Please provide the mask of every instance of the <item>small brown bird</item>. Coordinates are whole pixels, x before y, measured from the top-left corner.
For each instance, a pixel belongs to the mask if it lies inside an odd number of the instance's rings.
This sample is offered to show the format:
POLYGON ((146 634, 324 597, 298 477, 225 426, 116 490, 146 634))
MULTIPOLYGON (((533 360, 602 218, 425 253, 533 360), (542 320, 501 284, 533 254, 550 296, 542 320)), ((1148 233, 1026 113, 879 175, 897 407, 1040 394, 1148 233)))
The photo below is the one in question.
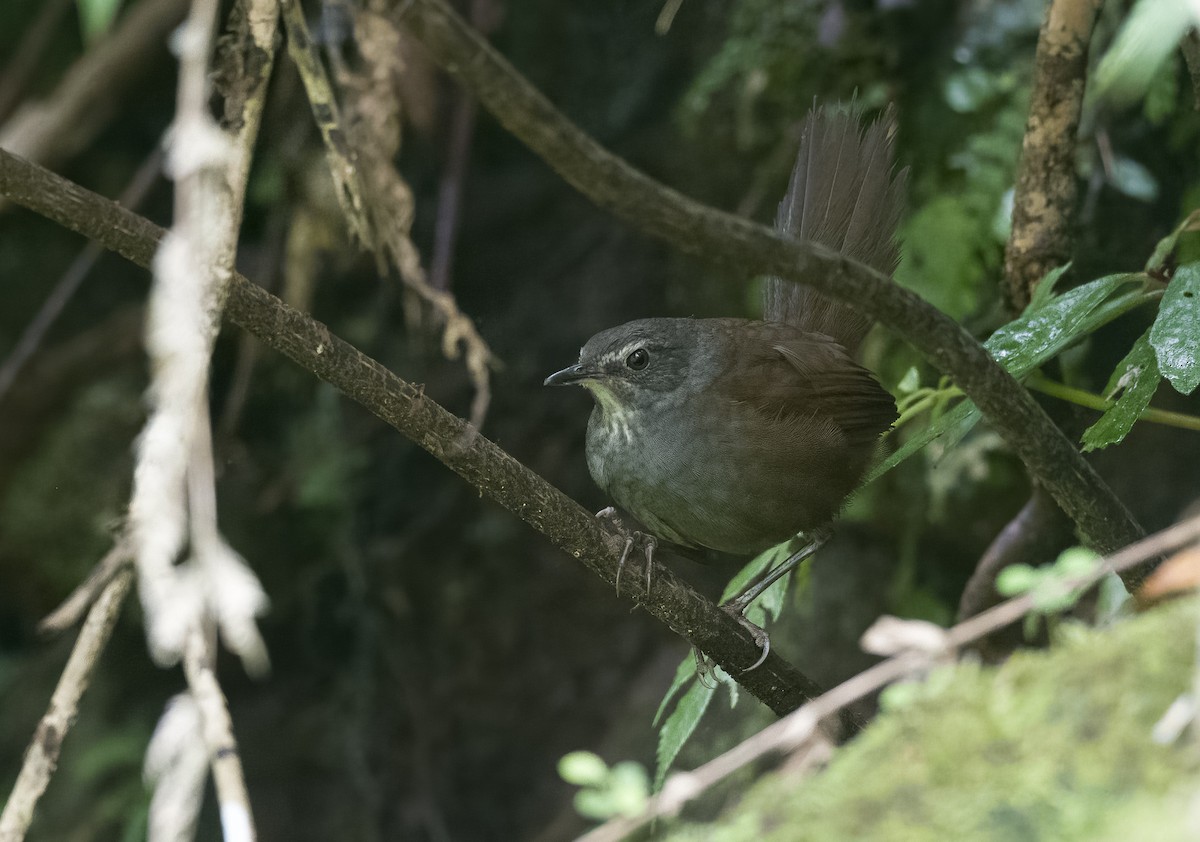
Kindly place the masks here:
MULTIPOLYGON (((655 536, 686 547, 703 547, 736 555, 754 554, 806 531, 810 543, 725 607, 756 633, 765 657, 770 641, 740 615, 763 590, 814 551, 875 454, 880 436, 897 417, 892 396, 853 357, 871 322, 852 309, 794 283, 772 278, 765 287, 764 320, 657 318, 634 321, 597 333, 582 347, 579 362, 546 378, 546 385, 576 383, 590 390, 595 400, 586 439, 587 464, 596 483, 655 536)), ((894 236, 902 205, 906 173, 892 173, 893 124, 888 117, 861 132, 859 115, 818 109, 809 115, 788 190, 778 212, 776 229, 798 239, 819 243, 889 274, 898 260, 894 236)))

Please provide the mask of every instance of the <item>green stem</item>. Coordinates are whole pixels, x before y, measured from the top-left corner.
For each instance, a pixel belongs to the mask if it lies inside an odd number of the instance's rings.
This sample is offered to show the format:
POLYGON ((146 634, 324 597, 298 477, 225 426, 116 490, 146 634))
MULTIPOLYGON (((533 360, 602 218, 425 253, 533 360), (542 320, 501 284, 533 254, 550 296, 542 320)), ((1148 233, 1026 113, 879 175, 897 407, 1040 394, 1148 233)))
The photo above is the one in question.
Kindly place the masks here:
MULTIPOLYGON (((1112 402, 1098 395, 1047 379, 1039 375, 1033 375, 1027 379, 1026 384, 1029 388, 1059 399, 1092 409, 1104 411, 1112 407, 1112 402)), ((1154 408, 1145 408, 1138 417, 1145 421, 1200 432, 1200 417, 1154 408)))

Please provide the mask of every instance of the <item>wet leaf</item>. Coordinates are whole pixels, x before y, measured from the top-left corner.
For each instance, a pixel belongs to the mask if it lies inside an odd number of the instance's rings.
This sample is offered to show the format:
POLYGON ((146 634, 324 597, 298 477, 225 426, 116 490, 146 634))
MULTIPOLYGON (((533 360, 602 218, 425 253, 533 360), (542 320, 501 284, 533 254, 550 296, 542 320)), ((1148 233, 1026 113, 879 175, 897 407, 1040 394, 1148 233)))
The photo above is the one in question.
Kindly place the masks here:
POLYGON ((1081 439, 1084 452, 1106 447, 1121 442, 1132 428, 1153 397, 1161 378, 1155 353, 1150 341, 1149 328, 1134 344, 1129 352, 1116 366, 1104 391, 1104 396, 1110 400, 1116 397, 1116 401, 1099 420, 1086 430, 1081 439))
POLYGON ((1150 342, 1156 352, 1158 364, 1163 376, 1182 394, 1190 394, 1200 383, 1200 262, 1180 266, 1163 296, 1158 316, 1151 330, 1150 342))

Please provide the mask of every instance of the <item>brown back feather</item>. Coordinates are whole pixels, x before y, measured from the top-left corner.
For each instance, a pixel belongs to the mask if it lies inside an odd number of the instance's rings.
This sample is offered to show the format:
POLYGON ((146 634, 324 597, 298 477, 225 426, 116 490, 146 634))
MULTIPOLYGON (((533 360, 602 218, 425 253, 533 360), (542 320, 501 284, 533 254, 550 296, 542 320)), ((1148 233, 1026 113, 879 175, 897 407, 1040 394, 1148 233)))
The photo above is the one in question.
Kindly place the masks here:
POLYGON ((829 420, 841 431, 850 446, 872 446, 897 417, 894 400, 869 371, 852 360, 840 344, 830 338, 761 324, 759 331, 745 333, 737 360, 737 369, 725 381, 731 385, 734 398, 773 418, 805 420, 816 418, 829 420))

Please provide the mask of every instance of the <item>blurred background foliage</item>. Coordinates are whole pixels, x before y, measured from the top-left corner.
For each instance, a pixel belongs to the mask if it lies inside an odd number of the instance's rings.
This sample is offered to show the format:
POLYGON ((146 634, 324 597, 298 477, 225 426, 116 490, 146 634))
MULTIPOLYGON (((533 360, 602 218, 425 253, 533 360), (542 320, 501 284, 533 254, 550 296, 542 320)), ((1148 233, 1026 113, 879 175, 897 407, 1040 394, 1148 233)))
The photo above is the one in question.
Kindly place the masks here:
MULTIPOLYGON (((217 347, 212 386, 223 529, 260 575, 273 603, 264 625, 274 669, 267 681, 252 682, 229 662, 222 669, 263 839, 563 839, 584 828, 555 763, 574 748, 653 765, 652 713, 687 647, 411 444, 304 372, 228 330, 217 347)), ((870 110, 897 104, 900 160, 913 171, 899 278, 982 337, 1008 320, 997 287, 1042 3, 1034 0, 684 0, 665 34, 656 34, 657 4, 571 0, 492 0, 496 46, 584 129, 657 178, 707 202, 769 222, 786 185, 802 118, 812 103, 856 98, 870 110)), ((544 391, 539 384, 599 328, 647 315, 756 315, 755 288, 670 251, 595 210, 485 115, 472 133, 451 289, 501 359, 484 433, 588 507, 605 505, 582 461, 587 396, 544 391)), ((33 629, 107 549, 128 495, 132 445, 143 416, 144 368, 137 337, 146 273, 104 255, 0 404, 0 787, 6 792, 66 654, 68 641, 44 642, 33 629)), ((774 639, 783 654, 823 683, 839 681, 871 662, 856 646, 857 634, 881 612, 949 621, 975 561, 1030 493, 1022 469, 992 433, 981 427, 945 457, 933 448, 860 492, 774 639)), ((460 364, 444 359, 420 309, 345 239, 301 86, 284 58, 277 65, 252 180, 238 266, 462 415, 470 407, 471 386, 460 364)), ((1079 177, 1084 187, 1073 282, 1142 267, 1153 248, 1200 199, 1200 123, 1183 63, 1173 55, 1154 76, 1147 96, 1120 107, 1090 103, 1081 133, 1079 177)), ((102 663, 30 838, 77 840, 141 838, 146 798, 139 758, 165 700, 183 686, 180 675, 151 667, 132 608, 102 663)), ((173 113, 174 64, 164 44, 137 67, 96 136, 54 165, 88 188, 115 197, 158 142, 173 113)), ((1123 444, 1095 461, 1148 529, 1168 524, 1200 491, 1200 451, 1193 433, 1139 425, 1123 444)), ((399 167, 416 193, 415 242, 429 255, 437 224, 450 118, 461 94, 409 43, 402 91, 407 120, 399 167)), ((83 246, 77 237, 27 212, 0 210, 0 358, 9 352, 50 289, 83 246)), ((0 64, 9 82, 18 48, 53 6, 58 12, 13 105, 49 96, 94 30, 69 3, 10 0, 0 11, 0 64)), ((1072 350, 1063 366, 1071 383, 1097 392, 1152 315, 1135 311, 1072 350)), ((738 741, 770 717, 747 698, 732 712, 719 694, 681 765, 738 741)), ((937 379, 903 343, 877 330, 864 349, 867 362, 892 389, 914 365, 926 383, 937 379)), ((170 191, 159 182, 141 211, 162 225, 170 221, 170 191)), ((1107 3, 1097 38, 1101 48, 1114 38, 1125 4, 1107 3)), ((683 573, 714 594, 728 573, 683 564, 683 573)), ((1196 414, 1198 403, 1162 389, 1156 404, 1196 414)), ((206 815, 202 838, 215 838, 215 815, 206 815)))

